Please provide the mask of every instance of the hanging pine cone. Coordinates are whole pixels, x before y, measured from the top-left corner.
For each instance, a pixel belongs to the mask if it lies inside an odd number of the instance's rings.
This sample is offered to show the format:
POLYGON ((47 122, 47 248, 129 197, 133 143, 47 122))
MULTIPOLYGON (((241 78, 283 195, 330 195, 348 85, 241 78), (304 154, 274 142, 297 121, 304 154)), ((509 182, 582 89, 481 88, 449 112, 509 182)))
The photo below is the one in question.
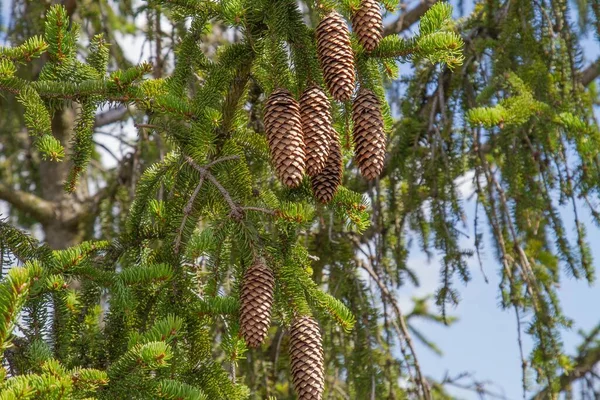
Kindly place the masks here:
POLYGON ((341 15, 335 11, 331 11, 319 24, 316 29, 317 47, 318 56, 328 90, 335 99, 339 101, 345 101, 350 99, 354 90, 355 80, 354 61, 354 57, 351 45, 349 30, 341 15))
POLYGON ((382 38, 383 30, 383 25, 381 11, 379 3, 377 0, 362 0, 360 7, 352 16, 352 27, 358 38, 359 42, 367 52, 370 52, 376 48, 382 38))
POLYGON ((319 327, 316 321, 310 317, 301 317, 294 320, 292 324, 290 335, 290 354, 292 378, 295 391, 296 391, 298 400, 321 400, 324 387, 324 361, 322 344, 322 340, 319 327))
POLYGON ((342 161, 343 163, 341 148, 336 130, 331 129, 330 150, 329 157, 325 167, 320 173, 311 179, 313 193, 318 200, 323 203, 329 203, 337 192, 338 188, 342 181, 342 161))
POLYGON ((329 108, 329 102, 327 97, 320 87, 313 85, 305 90, 300 99, 300 109, 303 135, 306 148, 306 171, 309 176, 316 176, 324 168, 328 158, 329 153, 330 133, 332 120, 329 108))
POLYGON ((279 178, 287 187, 296 187, 301 183, 305 167, 305 149, 302 134, 299 105, 288 90, 278 89, 271 94, 266 103, 264 121, 273 164, 279 178))
POLYGON ((241 292, 241 304, 240 321, 241 333, 249 347, 259 347, 266 337, 271 321, 271 310, 273 302, 274 280, 273 274, 270 268, 261 261, 257 261, 252 266, 248 268, 244 275, 241 292))
POLYGON ((384 125, 378 97, 372 91, 365 89, 361 89, 354 101, 352 110, 353 130, 353 135, 355 158, 361 173, 368 180, 373 180, 379 176, 383 168, 385 158, 386 144, 386 139, 384 131, 384 125))

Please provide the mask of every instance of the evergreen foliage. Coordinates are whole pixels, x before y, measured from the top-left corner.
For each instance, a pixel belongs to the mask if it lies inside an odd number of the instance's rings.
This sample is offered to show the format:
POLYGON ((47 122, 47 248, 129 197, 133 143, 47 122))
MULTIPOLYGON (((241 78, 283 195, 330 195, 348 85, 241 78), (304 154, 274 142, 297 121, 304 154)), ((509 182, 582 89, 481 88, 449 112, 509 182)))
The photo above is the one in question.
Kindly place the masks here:
MULTIPOLYGON (((478 210, 485 214, 501 268, 501 306, 532 318, 525 330, 536 342, 528 362, 523 361, 524 390, 530 390, 525 378, 530 368, 548 393, 558 393, 578 361, 564 354, 560 334, 571 322, 561 309, 557 295, 561 266, 575 279, 595 280, 589 245, 578 211, 583 202, 599 225, 600 215, 590 198, 600 190, 600 135, 593 117, 594 92, 583 88, 576 73, 579 63, 564 6, 552 3, 550 22, 541 17, 543 7, 529 1, 478 3, 472 15, 454 22, 451 5, 436 2, 420 19, 418 32, 410 37, 387 35, 366 52, 353 32, 351 42, 358 85, 352 94, 368 93, 370 104, 381 103, 381 112, 375 112, 379 144, 388 146, 368 184, 358 173, 372 157, 366 151, 352 161, 352 102, 330 100, 333 126, 340 134, 345 178, 327 205, 314 198, 310 180, 296 170, 293 184, 284 185, 274 178, 280 162, 269 166, 269 145, 262 118, 270 95, 283 92, 294 102, 311 86, 330 87, 317 54, 317 22, 334 10, 348 21, 361 4, 359 0, 294 1, 290 0, 151 0, 141 8, 153 22, 146 34, 160 44, 167 34, 159 28, 163 18, 172 24, 173 69, 168 75, 159 45, 154 62, 130 65, 95 15, 86 26, 74 22, 67 6, 55 4, 44 9, 43 23, 30 27, 37 32, 0 49, 0 92, 17 100, 32 144, 44 168, 68 165, 62 188, 73 197, 88 184, 97 155, 94 137, 99 107, 135 109, 139 133, 156 147, 131 160, 140 176, 125 176, 126 164, 98 191, 101 196, 76 205, 86 212, 66 220, 71 231, 86 225, 80 242, 67 248, 53 250, 0 220, 0 348, 4 355, 0 378, 0 399, 229 399, 296 398, 291 383, 303 381, 290 371, 288 350, 300 355, 303 339, 290 342, 288 332, 294 321, 319 322, 323 343, 314 336, 307 341, 316 348, 324 347, 325 398, 447 398, 443 386, 429 382, 419 366, 411 336, 436 351, 440 350, 410 323, 417 317, 452 324, 447 308, 460 300, 454 281, 469 282, 468 258, 482 251, 482 233, 475 232, 475 250, 461 247, 459 226, 465 216, 457 179, 472 170, 478 210), (248 349, 240 323, 243 273, 258 260, 263 260, 274 275, 272 322, 264 347, 248 349), (429 311, 426 299, 417 299, 412 313, 404 315, 395 298, 396 288, 419 277, 406 263, 412 233, 425 254, 441 254, 440 287, 434 299, 442 315, 429 311), (236 39, 209 52, 202 47, 217 24, 236 32, 236 39), (411 62, 416 72, 400 98, 393 89, 400 62, 411 62), (67 109, 76 114, 68 141, 56 138, 56 123, 67 109), (575 219, 574 242, 559 214, 562 205, 571 205, 575 219), (85 58, 79 54, 86 39, 85 58)), ((88 6, 109 8, 109 22, 122 32, 131 29, 104 0, 88 6)), ((60 215, 51 207, 37 213, 46 227, 60 215)), ((23 191, 41 191, 25 177, 13 186, 23 191)), ((131 1, 118 5, 124 15, 132 15, 131 1)), ((382 5, 393 11, 396 3, 386 0, 382 5)))

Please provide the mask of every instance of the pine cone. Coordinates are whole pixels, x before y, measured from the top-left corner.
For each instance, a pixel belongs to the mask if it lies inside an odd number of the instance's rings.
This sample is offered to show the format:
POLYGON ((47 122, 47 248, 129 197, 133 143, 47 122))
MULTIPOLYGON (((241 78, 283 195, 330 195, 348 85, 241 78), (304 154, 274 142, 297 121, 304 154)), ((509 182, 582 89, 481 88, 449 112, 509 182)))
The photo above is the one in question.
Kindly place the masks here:
POLYGON ((339 101, 345 101, 350 99, 354 90, 355 80, 354 61, 354 57, 351 45, 349 30, 341 15, 335 11, 331 11, 319 24, 316 29, 317 47, 318 56, 328 90, 335 99, 339 101))
POLYGON ((240 321, 241 333, 249 347, 259 347, 266 337, 271 321, 271 310, 273 302, 274 280, 273 274, 270 268, 261 261, 257 261, 252 266, 248 268, 244 275, 241 292, 241 306, 240 321))
POLYGON ((289 350, 290 354, 292 378, 295 391, 296 391, 298 400, 321 400, 324 387, 324 360, 322 344, 322 340, 318 323, 310 317, 301 317, 294 320, 292 324, 290 335, 290 346, 289 350))
POLYGON ((379 3, 377 0, 362 0, 360 7, 352 16, 352 27, 358 38, 359 42, 367 52, 370 52, 376 48, 382 38, 383 30, 383 25, 381 11, 379 3))
POLYGON ((309 176, 316 176, 324 168, 328 158, 329 153, 330 133, 332 120, 329 108, 329 102, 327 97, 320 87, 313 85, 306 89, 303 93, 300 99, 300 108, 302 127, 306 149, 306 171, 309 176))
POLYGON ((278 89, 271 94, 266 103, 264 121, 273 164, 279 178, 284 184, 290 187, 296 187, 301 183, 305 167, 305 148, 302 133, 299 106, 291 93, 284 89, 278 89))
POLYGON ((338 188, 342 181, 342 161, 343 163, 341 148, 337 133, 334 129, 331 130, 330 153, 326 166, 320 173, 311 179, 313 192, 316 198, 323 203, 329 203, 337 192, 338 188))
POLYGON ((365 89, 361 89, 353 104, 352 113, 352 117, 354 125, 353 130, 353 135, 355 158, 361 173, 368 180, 373 180, 379 176, 383 168, 385 158, 386 142, 383 119, 378 98, 372 91, 365 89))

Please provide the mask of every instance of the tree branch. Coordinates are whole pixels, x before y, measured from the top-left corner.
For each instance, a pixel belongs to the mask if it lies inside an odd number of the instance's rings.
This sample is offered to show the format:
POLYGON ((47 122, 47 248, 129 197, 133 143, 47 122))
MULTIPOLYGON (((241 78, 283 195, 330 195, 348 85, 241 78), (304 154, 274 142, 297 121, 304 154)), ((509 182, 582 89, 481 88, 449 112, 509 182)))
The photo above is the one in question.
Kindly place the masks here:
POLYGON ((600 74, 600 59, 598 59, 583 70, 581 72, 581 79, 580 77, 581 83, 585 86, 587 86, 593 82, 600 74))
POLYGON ((400 15, 397 20, 388 25, 384 29, 384 36, 400 33, 407 29, 419 20, 438 0, 421 0, 417 6, 410 10, 400 15))
MULTIPOLYGON (((567 374, 563 374, 559 379, 559 386, 561 391, 565 389, 574 382, 584 377, 587 373, 591 372, 600 361, 600 346, 597 346, 586 351, 578 357, 576 359, 574 368, 567 374)), ((533 400, 541 400, 550 398, 550 389, 546 387, 531 398, 533 400)))
POLYGON ((55 217, 54 204, 33 194, 25 192, 20 190, 16 190, 0 182, 0 200, 6 201, 17 209, 34 217, 42 224, 50 222, 55 217))
POLYGON ((96 115, 95 119, 94 128, 98 128, 120 121, 128 114, 134 111, 135 107, 131 105, 127 106, 121 105, 117 107, 96 115))
POLYGON ((240 206, 235 203, 229 193, 208 170, 211 166, 224 161, 239 159, 239 156, 227 156, 213 161, 203 166, 198 165, 191 157, 185 156, 186 161, 200 173, 201 179, 207 178, 219 191, 228 204, 231 210, 231 217, 237 220, 241 219, 243 215, 243 212, 240 206))

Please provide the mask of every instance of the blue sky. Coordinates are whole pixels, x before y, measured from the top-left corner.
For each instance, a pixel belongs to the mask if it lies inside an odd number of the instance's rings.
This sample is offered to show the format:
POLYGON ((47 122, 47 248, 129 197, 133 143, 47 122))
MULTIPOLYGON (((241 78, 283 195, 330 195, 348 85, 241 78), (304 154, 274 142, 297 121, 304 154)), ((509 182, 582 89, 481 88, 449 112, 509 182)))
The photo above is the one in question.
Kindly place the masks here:
MULTIPOLYGON (((473 278, 469 285, 460 287, 461 303, 451 312, 460 319, 450 328, 426 322, 415 324, 443 350, 444 354, 441 358, 417 342, 417 349, 421 365, 426 375, 440 379, 447 373, 454 376, 464 372, 472 373, 477 380, 494 382, 490 387, 493 392, 502 393, 509 399, 522 399, 520 359, 517 341, 516 317, 513 310, 502 311, 499 307, 499 264, 493 257, 491 244, 487 241, 483 268, 490 282, 486 284, 475 259, 470 264, 473 278)), ((600 291, 597 285, 590 288, 585 282, 580 282, 564 277, 559 292, 565 314, 574 320, 574 328, 563 333, 563 340, 568 353, 572 353, 580 341, 576 331, 580 329, 588 331, 600 321, 600 307, 592 306, 600 304, 600 291)), ((433 292, 438 287, 439 264, 435 259, 429 264, 421 253, 413 253, 410 258, 410 264, 419 274, 423 284, 421 288, 403 287, 399 293, 401 302, 407 312, 411 296, 433 292)), ((586 223, 594 257, 596 269, 600 271, 600 246, 594 245, 600 241, 600 231, 592 224, 588 213, 581 208, 582 218, 586 223)), ((584 58, 588 61, 594 61, 600 53, 598 43, 592 35, 584 43, 584 58)), ((464 202, 469 224, 467 232, 472 238, 474 202, 464 202)), ((477 394, 451 388, 451 392, 465 399, 478 399, 477 394)), ((566 211, 563 215, 569 232, 573 232, 572 216, 566 211)), ((0 15, 8 17, 9 0, 0 0, 2 4, 0 15)), ((527 356, 532 345, 528 338, 524 336, 524 350, 527 356)), ((465 239, 463 246, 472 247, 473 239, 465 239)), ((471 9, 471 2, 465 1, 466 13, 471 9)), ((465 194, 470 194, 469 184, 465 184, 465 194)), ((401 69, 405 73, 410 70, 405 66, 401 69)))

